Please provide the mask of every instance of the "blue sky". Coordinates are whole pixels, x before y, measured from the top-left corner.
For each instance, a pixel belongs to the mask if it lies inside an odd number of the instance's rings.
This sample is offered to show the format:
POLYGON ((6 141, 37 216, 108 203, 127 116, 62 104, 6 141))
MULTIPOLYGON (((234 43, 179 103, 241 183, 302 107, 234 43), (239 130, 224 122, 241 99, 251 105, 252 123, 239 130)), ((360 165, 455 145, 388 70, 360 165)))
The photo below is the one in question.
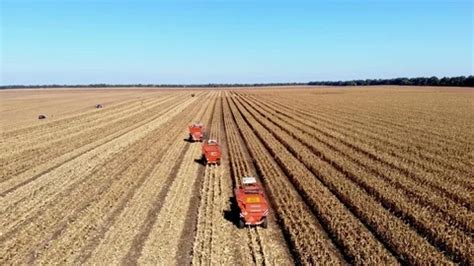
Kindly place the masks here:
POLYGON ((340 80, 366 78, 387 78, 403 76, 452 76, 473 74, 473 0, 358 0, 313 1, 217 0, 174 1, 76 0, 49 1, 37 0, 1 0, 0 84, 38 84, 141 83, 211 83, 302 82, 314 80, 340 80))

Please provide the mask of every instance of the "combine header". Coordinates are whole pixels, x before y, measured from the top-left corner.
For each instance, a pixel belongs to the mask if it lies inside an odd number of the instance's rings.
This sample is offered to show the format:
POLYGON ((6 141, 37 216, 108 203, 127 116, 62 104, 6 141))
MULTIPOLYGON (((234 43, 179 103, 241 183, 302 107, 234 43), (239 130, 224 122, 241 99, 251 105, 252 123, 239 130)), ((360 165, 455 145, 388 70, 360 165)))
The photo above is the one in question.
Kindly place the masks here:
POLYGON ((238 206, 240 210, 240 214, 238 226, 242 228, 246 225, 262 225, 265 229, 267 226, 268 204, 264 196, 263 190, 260 184, 257 182, 255 177, 244 177, 242 180, 242 186, 235 189, 235 195, 238 206))
POLYGON ((215 164, 220 165, 221 151, 220 147, 217 142, 216 140, 208 140, 203 144, 202 149, 202 159, 208 164, 215 164))
POLYGON ((189 131, 189 140, 195 142, 202 142, 204 135, 204 129, 203 125, 198 123, 194 123, 188 127, 189 131))

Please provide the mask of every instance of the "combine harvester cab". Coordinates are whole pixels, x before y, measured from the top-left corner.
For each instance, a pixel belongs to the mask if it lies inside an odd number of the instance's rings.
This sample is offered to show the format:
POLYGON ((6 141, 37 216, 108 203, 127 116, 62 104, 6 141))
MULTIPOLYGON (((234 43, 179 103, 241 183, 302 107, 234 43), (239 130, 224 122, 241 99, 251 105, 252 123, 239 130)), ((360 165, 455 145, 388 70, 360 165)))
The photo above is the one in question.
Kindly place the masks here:
POLYGON ((242 229, 245 225, 254 226, 262 225, 265 229, 267 227, 268 204, 265 198, 261 185, 257 182, 255 177, 244 177, 242 181, 242 186, 235 189, 235 194, 237 203, 240 210, 240 214, 238 226, 242 229))
POLYGON ((202 149, 202 158, 206 163, 207 164, 215 164, 220 165, 221 154, 221 150, 216 140, 208 140, 203 144, 202 149))
POLYGON ((188 127, 189 133, 189 140, 195 142, 202 142, 202 140, 204 136, 204 128, 202 124, 196 123, 194 124, 193 124, 188 127))

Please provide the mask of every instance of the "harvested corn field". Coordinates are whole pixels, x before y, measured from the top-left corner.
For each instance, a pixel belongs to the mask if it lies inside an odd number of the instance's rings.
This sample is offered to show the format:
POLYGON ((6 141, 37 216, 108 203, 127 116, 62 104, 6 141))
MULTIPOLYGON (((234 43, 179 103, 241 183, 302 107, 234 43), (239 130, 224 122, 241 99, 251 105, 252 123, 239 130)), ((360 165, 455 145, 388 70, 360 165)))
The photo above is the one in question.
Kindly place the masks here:
POLYGON ((474 264, 473 248, 474 218, 473 194, 474 188, 474 93, 473 89, 389 87, 341 88, 319 87, 288 87, 284 88, 184 90, 125 89, 119 90, 0 90, 1 136, 0 155, 0 264, 58 263, 119 264, 268 264, 272 265, 303 264, 451 264, 455 263, 474 264), (245 176, 254 176, 261 184, 269 204, 268 227, 252 226, 239 227, 239 211, 234 194, 245 176), (220 144, 222 155, 220 164, 208 164, 202 160, 201 143, 188 138, 188 125, 200 122, 204 127, 204 141, 211 139, 220 144), (47 118, 39 120, 38 114, 45 114, 47 118))

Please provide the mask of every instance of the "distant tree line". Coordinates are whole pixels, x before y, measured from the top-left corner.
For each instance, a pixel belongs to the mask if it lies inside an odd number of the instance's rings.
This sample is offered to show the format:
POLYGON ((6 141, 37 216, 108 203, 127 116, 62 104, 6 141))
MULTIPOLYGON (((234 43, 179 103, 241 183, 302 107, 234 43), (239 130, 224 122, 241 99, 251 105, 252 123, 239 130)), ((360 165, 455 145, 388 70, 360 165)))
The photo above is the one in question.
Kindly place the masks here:
POLYGON ((46 85, 12 85, 0 86, 0 89, 9 89, 34 88, 122 88, 127 87, 160 88, 196 88, 219 87, 252 87, 275 86, 305 86, 309 84, 306 82, 302 83, 292 82, 293 83, 287 82, 289 83, 248 83, 244 84, 236 83, 220 83, 198 84, 101 84, 69 85, 54 84, 46 85))
POLYGON ((390 79, 369 79, 361 80, 339 81, 313 81, 308 83, 308 85, 319 85, 342 86, 357 86, 380 85, 390 85, 423 86, 449 86, 470 87, 474 87, 474 76, 467 76, 449 77, 444 77, 440 79, 434 76, 432 77, 425 77, 405 78, 405 77, 390 79))
POLYGON ((220 83, 198 84, 118 84, 102 84, 72 85, 61 85, 57 84, 47 85, 12 85, 0 86, 0 89, 43 88, 119 88, 128 87, 161 88, 192 88, 215 87, 250 87, 273 86, 293 86, 297 85, 301 86, 310 85, 341 86, 359 86, 382 85, 422 86, 447 86, 470 87, 474 87, 474 76, 444 77, 440 79, 434 76, 432 77, 422 77, 408 78, 404 77, 389 79, 373 79, 341 81, 314 81, 303 83, 257 83, 241 84, 237 83, 233 84, 220 83))

